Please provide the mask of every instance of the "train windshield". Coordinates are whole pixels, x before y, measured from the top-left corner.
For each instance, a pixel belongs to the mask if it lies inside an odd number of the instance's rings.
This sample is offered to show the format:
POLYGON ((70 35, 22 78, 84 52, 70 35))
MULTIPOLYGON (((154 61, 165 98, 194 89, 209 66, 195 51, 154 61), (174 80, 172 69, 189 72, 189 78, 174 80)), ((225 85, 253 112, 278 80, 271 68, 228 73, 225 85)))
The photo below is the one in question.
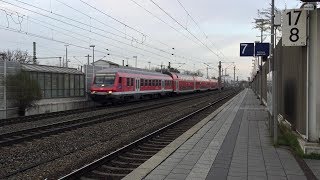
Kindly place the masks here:
POLYGON ((115 78, 115 74, 102 74, 100 75, 96 75, 95 79, 94 84, 104 85, 109 86, 114 84, 115 78))

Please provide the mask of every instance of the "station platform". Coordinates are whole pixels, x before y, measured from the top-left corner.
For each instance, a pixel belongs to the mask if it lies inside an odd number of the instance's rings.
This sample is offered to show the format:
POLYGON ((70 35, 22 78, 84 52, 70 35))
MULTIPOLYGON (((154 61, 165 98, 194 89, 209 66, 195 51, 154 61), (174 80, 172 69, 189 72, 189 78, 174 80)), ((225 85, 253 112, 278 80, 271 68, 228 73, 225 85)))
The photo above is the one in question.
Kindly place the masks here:
POLYGON ((155 155, 124 178, 125 179, 136 179, 157 180, 164 179, 168 180, 175 179, 190 179, 194 180, 215 179, 219 180, 224 179, 277 179, 300 180, 307 179, 303 171, 289 150, 274 147, 266 124, 268 116, 265 106, 261 106, 259 101, 256 97, 251 89, 245 89, 240 93, 196 125, 155 155))

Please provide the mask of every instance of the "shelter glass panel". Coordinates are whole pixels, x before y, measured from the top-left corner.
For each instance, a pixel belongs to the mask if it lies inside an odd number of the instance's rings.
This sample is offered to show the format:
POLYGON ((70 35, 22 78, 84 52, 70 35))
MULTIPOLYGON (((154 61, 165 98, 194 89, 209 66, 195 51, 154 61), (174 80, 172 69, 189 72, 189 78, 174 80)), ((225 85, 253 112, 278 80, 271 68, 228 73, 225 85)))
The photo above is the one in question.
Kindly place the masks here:
POLYGON ((64 74, 58 74, 58 97, 64 97, 64 91, 63 93, 64 89, 64 74))
POLYGON ((74 87, 75 89, 74 82, 74 75, 70 74, 70 96, 73 97, 74 95, 74 87))
POLYGON ((52 74, 52 96, 53 98, 57 97, 58 93, 57 78, 58 78, 57 74, 52 74))
POLYGON ((50 73, 46 73, 45 76, 45 87, 44 94, 44 98, 51 98, 51 88, 52 90, 51 83, 51 75, 50 73))
POLYGON ((69 97, 70 95, 70 87, 69 74, 65 74, 64 77, 64 97, 69 97))

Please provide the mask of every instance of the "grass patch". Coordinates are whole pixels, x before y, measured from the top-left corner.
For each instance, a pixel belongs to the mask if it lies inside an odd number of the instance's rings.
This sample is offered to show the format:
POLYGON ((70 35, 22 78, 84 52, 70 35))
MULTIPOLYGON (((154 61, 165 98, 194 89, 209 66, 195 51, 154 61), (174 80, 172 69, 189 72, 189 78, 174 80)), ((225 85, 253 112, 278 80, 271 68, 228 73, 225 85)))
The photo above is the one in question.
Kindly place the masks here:
POLYGON ((288 146, 292 149, 295 154, 302 158, 309 159, 315 159, 320 160, 320 154, 315 153, 305 154, 303 152, 299 144, 297 137, 292 131, 282 124, 279 125, 280 133, 280 134, 278 138, 278 145, 288 146))
MULTIPOLYGON (((302 149, 301 148, 297 139, 297 137, 291 130, 284 126, 285 125, 279 124, 280 134, 278 138, 278 144, 281 145, 287 146, 291 147, 294 153, 299 156, 303 158, 305 156, 302 149)), ((320 155, 318 155, 319 157, 320 159, 320 155)))

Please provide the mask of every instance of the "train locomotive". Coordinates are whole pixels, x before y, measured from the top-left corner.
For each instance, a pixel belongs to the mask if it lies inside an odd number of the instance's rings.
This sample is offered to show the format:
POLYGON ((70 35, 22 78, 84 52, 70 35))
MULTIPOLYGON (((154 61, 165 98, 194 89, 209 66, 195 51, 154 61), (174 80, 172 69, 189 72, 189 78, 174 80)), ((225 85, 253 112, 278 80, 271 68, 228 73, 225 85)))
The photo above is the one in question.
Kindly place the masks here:
POLYGON ((141 70, 132 69, 116 68, 108 68, 101 70, 96 73, 90 88, 90 95, 93 100, 100 103, 106 103, 110 102, 113 103, 121 101, 126 101, 135 99, 152 98, 164 96, 170 96, 174 94, 178 94, 211 90, 218 89, 218 81, 213 79, 207 79, 205 78, 169 72, 165 73, 154 72, 141 70))

